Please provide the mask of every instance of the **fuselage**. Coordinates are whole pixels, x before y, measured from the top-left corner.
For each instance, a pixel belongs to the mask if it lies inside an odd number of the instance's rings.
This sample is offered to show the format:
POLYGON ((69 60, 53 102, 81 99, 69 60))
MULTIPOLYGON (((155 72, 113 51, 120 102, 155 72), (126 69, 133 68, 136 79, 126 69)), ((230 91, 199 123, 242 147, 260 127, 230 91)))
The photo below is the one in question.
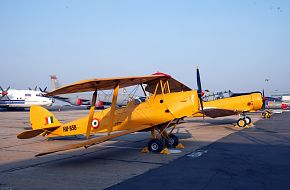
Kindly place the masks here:
POLYGON ((51 106, 53 102, 52 98, 44 97, 42 92, 41 91, 25 90, 19 90, 11 89, 7 91, 7 95, 1 97, 1 94, 0 97, 0 107, 21 108, 28 108, 32 106, 33 105, 47 106, 51 106))
MULTIPOLYGON (((150 96, 146 99, 135 99, 129 102, 126 107, 117 109, 113 117, 113 122, 112 131, 118 131, 125 130, 136 127, 141 126, 147 125, 151 127, 165 123, 171 121, 175 119, 180 118, 191 116, 199 112, 199 102, 197 92, 195 89, 194 91, 179 92, 155 95, 150 96)), ((87 133, 86 132, 86 127, 88 123, 88 116, 80 119, 73 121, 63 125, 53 132, 55 134, 49 134, 48 137, 52 137, 56 134, 63 136, 83 134, 87 133)), ((110 125, 111 117, 110 112, 111 108, 110 108, 94 113, 93 126, 91 129, 91 133, 103 132, 107 132, 110 125)))

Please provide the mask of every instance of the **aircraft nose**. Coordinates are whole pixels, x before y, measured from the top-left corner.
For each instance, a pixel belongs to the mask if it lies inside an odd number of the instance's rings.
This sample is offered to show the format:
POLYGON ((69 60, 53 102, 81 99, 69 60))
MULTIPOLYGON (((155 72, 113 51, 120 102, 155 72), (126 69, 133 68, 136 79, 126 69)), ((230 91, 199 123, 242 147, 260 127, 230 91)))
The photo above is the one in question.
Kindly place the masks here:
POLYGON ((191 98, 192 98, 193 106, 194 110, 193 108, 193 112, 194 114, 193 115, 197 113, 201 110, 201 102, 198 95, 197 91, 195 90, 191 98))
POLYGON ((260 110, 262 108, 263 104, 263 98, 261 93, 256 93, 252 95, 252 99, 253 105, 254 110, 260 110))

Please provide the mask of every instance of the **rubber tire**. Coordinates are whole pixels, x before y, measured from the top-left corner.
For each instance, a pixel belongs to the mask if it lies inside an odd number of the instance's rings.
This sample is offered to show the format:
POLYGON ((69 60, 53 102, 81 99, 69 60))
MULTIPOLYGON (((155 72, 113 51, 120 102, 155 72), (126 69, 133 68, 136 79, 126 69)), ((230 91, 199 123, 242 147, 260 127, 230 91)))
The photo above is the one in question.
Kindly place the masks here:
POLYGON ((271 112, 267 110, 263 112, 263 117, 267 119, 271 117, 271 112))
POLYGON ((245 127, 246 125, 246 120, 244 118, 240 118, 239 120, 238 118, 237 125, 240 127, 245 127))
POLYGON ((247 125, 251 124, 252 121, 250 117, 249 116, 245 116, 245 118, 244 118, 246 122, 246 126, 247 125))
POLYGON ((177 136, 173 134, 170 134, 169 136, 169 140, 167 139, 165 139, 165 143, 167 147, 175 148, 178 144, 179 142, 179 140, 177 136))
POLYGON ((265 118, 267 118, 267 119, 271 117, 271 114, 268 110, 265 114, 265 118))
POLYGON ((149 151, 158 153, 162 151, 164 148, 164 144, 161 140, 157 139, 153 139, 149 141, 148 144, 148 149, 149 151))

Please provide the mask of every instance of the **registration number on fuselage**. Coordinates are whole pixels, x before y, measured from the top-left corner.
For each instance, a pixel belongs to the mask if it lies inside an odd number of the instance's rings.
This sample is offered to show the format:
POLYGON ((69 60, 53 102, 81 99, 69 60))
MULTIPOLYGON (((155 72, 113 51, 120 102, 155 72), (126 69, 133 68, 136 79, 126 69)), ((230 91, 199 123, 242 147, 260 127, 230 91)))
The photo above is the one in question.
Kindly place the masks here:
POLYGON ((69 126, 64 126, 63 128, 63 132, 66 132, 73 131, 77 130, 77 126, 75 125, 71 125, 69 126))

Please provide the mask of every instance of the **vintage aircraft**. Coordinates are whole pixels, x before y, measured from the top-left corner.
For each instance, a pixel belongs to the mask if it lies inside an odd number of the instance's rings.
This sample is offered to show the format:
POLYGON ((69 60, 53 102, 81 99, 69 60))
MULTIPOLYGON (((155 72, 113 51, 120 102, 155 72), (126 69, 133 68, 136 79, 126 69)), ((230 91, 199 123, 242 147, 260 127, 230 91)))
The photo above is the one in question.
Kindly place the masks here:
POLYGON ((32 129, 21 133, 17 137, 21 139, 31 138, 41 134, 49 138, 52 137, 64 136, 85 135, 87 139, 79 143, 69 145, 58 148, 52 149, 37 155, 39 156, 56 152, 84 147, 88 147, 107 140, 135 132, 140 131, 151 131, 152 138, 148 143, 148 150, 154 152, 159 152, 163 150, 166 145, 174 147, 178 145, 178 138, 171 133, 182 118, 196 114, 199 110, 200 106, 197 91, 193 90, 174 79, 169 75, 162 73, 156 73, 156 74, 145 76, 109 78, 86 80, 65 86, 48 93, 47 95, 52 96, 63 94, 85 92, 94 91, 90 111, 88 116, 62 125, 51 112, 39 106, 35 106, 31 107, 30 118, 32 129), (128 87, 129 86, 140 85, 144 93, 149 92, 150 96, 137 99, 130 101, 126 107, 116 109, 119 88, 128 87), (95 107, 98 90, 107 90, 114 89, 112 103, 111 107, 95 113, 95 107), (99 133, 108 133, 104 136, 91 138, 91 134, 97 134, 99 133), (169 127, 173 128, 168 132, 169 127), (145 89, 143 85, 147 85, 145 89))
MULTIPOLYGON (((237 125, 240 127, 244 127, 249 124, 251 123, 251 119, 248 115, 247 117, 245 113, 254 111, 262 109, 263 101, 262 93, 260 92, 251 92, 249 93, 230 93, 230 97, 224 97, 220 95, 219 94, 218 99, 215 99, 208 101, 202 98, 203 109, 204 110, 199 113, 194 115, 196 117, 203 117, 205 116, 213 118, 222 117, 233 115, 238 115, 242 116, 237 120, 237 125)), ((202 91, 199 69, 197 67, 197 82, 198 90, 199 94, 203 94, 202 91)))
POLYGON ((31 107, 33 105, 47 106, 51 106, 53 102, 53 99, 48 97, 44 97, 44 93, 40 92, 41 91, 29 90, 22 90, 10 89, 10 87, 4 90, 0 85, 0 107, 8 109, 22 109, 31 107))
MULTIPOLYGON (((54 98, 68 103, 75 106, 89 106, 91 103, 90 94, 82 93, 78 93, 74 94, 70 94, 54 96, 54 98)), ((99 92, 97 96, 97 99, 96 108, 101 109, 112 104, 112 99, 113 95, 112 93, 108 94, 104 93, 104 91, 99 90, 99 92)), ((125 89, 122 90, 125 90, 121 93, 119 93, 118 97, 117 104, 119 107, 126 106, 128 102, 130 99, 134 98, 130 93, 129 95, 125 89)), ((50 75, 52 90, 54 90, 61 87, 61 86, 56 75, 50 75)))

